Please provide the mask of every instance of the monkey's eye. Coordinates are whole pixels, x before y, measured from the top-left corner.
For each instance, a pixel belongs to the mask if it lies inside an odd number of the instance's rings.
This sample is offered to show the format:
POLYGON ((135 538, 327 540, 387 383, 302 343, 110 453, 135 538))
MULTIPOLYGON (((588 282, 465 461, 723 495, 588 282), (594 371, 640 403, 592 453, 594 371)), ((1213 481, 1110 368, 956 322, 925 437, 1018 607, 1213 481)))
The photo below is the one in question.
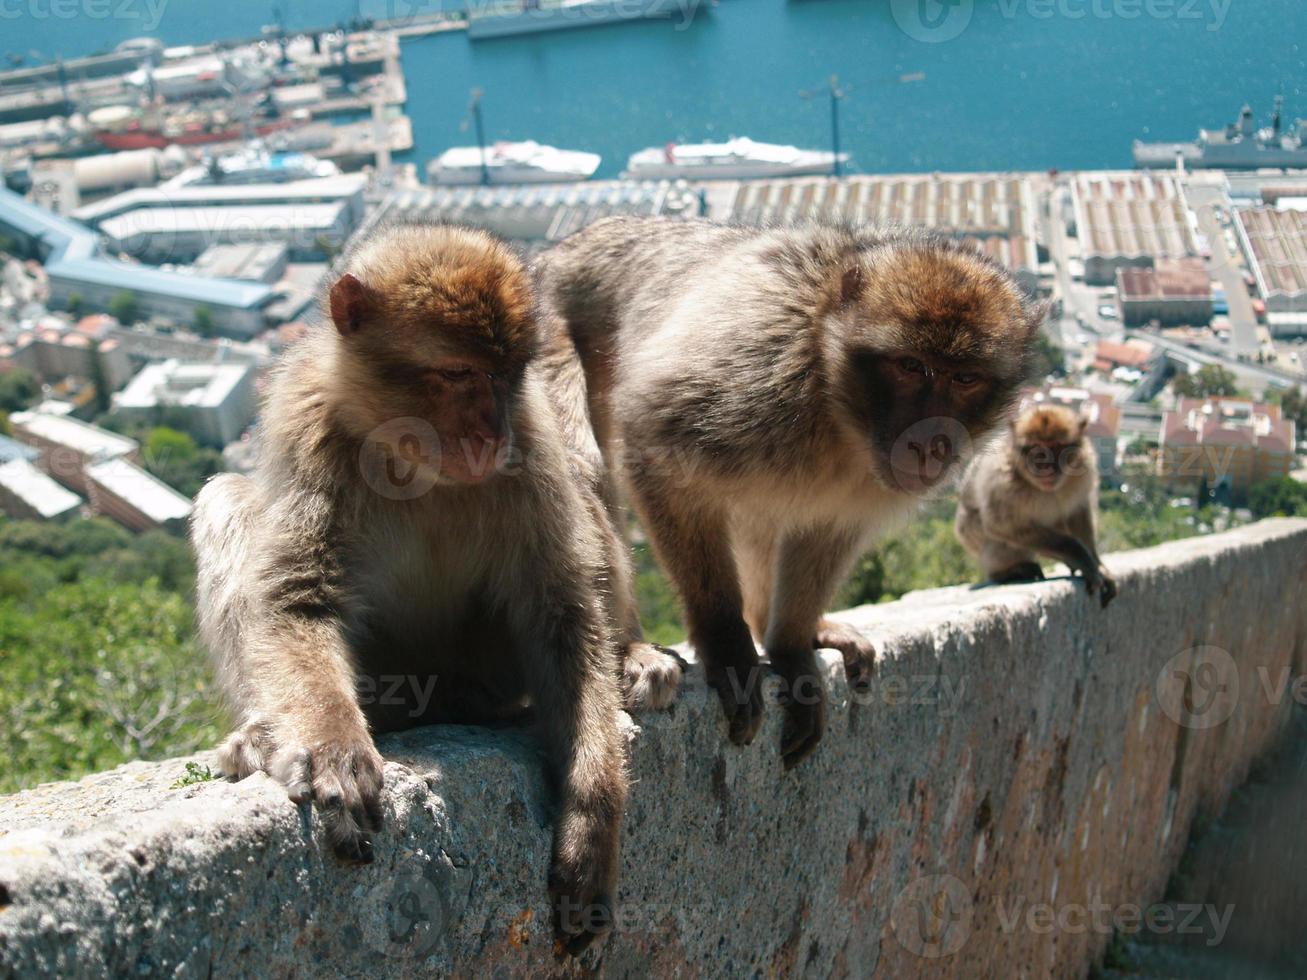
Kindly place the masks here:
POLYGON ((437 370, 433 373, 440 379, 447 382, 454 382, 465 381, 471 379, 475 373, 471 368, 450 368, 437 370))
POLYGON ((969 387, 978 383, 981 379, 981 374, 974 372, 960 372, 952 375, 952 380, 954 384, 963 387, 969 387))
POLYGON ((923 362, 916 358, 910 357, 903 357, 897 361, 899 369, 907 373, 919 374, 923 376, 928 374, 926 366, 923 362))

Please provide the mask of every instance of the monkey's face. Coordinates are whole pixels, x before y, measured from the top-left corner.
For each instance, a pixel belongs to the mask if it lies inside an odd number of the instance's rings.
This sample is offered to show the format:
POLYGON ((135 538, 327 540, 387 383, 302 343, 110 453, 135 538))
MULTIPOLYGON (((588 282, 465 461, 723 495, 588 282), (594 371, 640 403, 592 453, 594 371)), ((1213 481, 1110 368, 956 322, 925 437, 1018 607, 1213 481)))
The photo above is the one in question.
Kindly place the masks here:
POLYGON ((843 406, 861 437, 869 441, 876 475, 885 486, 916 496, 930 492, 960 470, 976 446, 997 425, 1014 398, 1043 313, 1029 307, 1012 277, 1000 266, 966 246, 928 238, 872 250, 844 272, 839 306, 829 321, 840 344, 837 355, 844 364, 843 406))
POLYGON ((850 365, 855 396, 852 406, 858 426, 870 443, 872 464, 880 481, 888 487, 913 495, 926 495, 961 470, 976 441, 984 437, 1007 398, 1008 381, 995 375, 990 364, 944 358, 930 352, 913 350, 876 351, 864 350, 853 355, 850 365))
POLYGON ((1060 406, 1041 406, 1029 410, 1013 423, 1011 439, 1013 468, 1028 483, 1042 492, 1055 493, 1070 479, 1085 475, 1091 463, 1085 439, 1087 420, 1060 406))
POLYGON ((536 335, 529 281, 519 261, 499 243, 483 233, 454 228, 416 227, 397 230, 354 261, 363 278, 347 272, 335 283, 329 295, 330 314, 339 331, 347 370, 356 380, 357 424, 367 432, 384 425, 396 428, 393 442, 407 438, 413 465, 420 465, 438 482, 479 483, 501 471, 512 446, 514 405, 528 364, 535 353, 536 335))

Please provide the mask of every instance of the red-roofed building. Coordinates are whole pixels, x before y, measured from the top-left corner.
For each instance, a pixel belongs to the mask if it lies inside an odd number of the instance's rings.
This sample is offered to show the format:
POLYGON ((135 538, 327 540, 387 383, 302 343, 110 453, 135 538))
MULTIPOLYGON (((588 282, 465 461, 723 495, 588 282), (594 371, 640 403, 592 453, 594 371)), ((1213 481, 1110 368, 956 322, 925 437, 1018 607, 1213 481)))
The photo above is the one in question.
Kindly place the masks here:
POLYGON ((1203 325, 1210 323, 1213 313, 1211 282, 1202 260, 1197 258, 1158 258, 1153 267, 1121 267, 1116 274, 1121 321, 1127 326, 1142 326, 1157 320, 1162 326, 1203 325))
POLYGON ((1211 487, 1226 485, 1238 496, 1243 496, 1256 483, 1288 475, 1294 466, 1296 434, 1294 421, 1282 418, 1278 406, 1231 398, 1194 399, 1181 397, 1175 410, 1164 413, 1160 435, 1159 474, 1171 484, 1197 485, 1204 480, 1211 487))
POLYGON ((1100 341, 1096 348, 1093 368, 1105 374, 1109 374, 1118 368, 1124 368, 1146 372, 1156 352, 1152 344, 1142 340, 1132 339, 1124 342, 1100 341))
POLYGON ((1048 385, 1041 389, 1029 389, 1023 395, 1019 411, 1040 405, 1057 405, 1069 408, 1089 420, 1086 433, 1095 448, 1100 476, 1114 482, 1117 474, 1117 445, 1121 419, 1121 412, 1108 395, 1091 392, 1083 388, 1060 385, 1048 385))

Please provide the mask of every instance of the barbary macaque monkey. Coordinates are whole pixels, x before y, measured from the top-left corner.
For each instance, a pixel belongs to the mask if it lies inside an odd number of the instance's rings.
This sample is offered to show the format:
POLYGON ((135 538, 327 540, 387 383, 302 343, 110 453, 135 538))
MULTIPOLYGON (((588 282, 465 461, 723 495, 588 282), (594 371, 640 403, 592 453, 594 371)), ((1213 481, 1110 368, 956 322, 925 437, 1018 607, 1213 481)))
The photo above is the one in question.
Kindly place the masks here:
POLYGON ((537 269, 546 312, 564 321, 585 366, 593 425, 609 466, 621 473, 639 518, 682 600, 690 639, 723 706, 732 742, 746 745, 756 736, 762 713, 757 638, 783 683, 782 760, 789 769, 813 751, 825 730, 824 696, 814 650, 840 650, 851 685, 868 684, 876 653, 863 635, 822 616, 852 564, 879 531, 910 513, 1008 408, 1023 375, 1043 313, 1030 305, 1004 268, 966 245, 918 233, 817 226, 796 229, 731 227, 700 220, 613 218, 591 225, 542 256, 537 269))
POLYGON ((261 769, 284 785, 295 803, 314 801, 336 852, 356 860, 371 860, 371 838, 382 826, 383 765, 372 734, 437 722, 477 723, 511 717, 528 707, 539 725, 562 795, 549 882, 556 910, 582 911, 558 922, 564 943, 575 953, 606 928, 615 896, 620 826, 627 786, 625 739, 619 728, 619 666, 605 590, 612 546, 602 505, 573 446, 585 446, 585 433, 571 433, 548 395, 542 338, 528 274, 510 250, 485 233, 452 227, 397 226, 374 233, 347 260, 326 301, 328 317, 291 351, 272 382, 262 418, 261 460, 253 478, 223 474, 205 485, 196 502, 192 536, 199 560, 198 620, 238 726, 218 751, 223 772, 238 779, 261 769))
POLYGON ((955 524, 957 536, 967 550, 978 559, 989 581, 999 583, 1043 579, 1038 557, 1056 558, 1082 575, 1089 595, 1097 594, 1103 608, 1117 595, 1117 585, 1102 563, 1095 548, 1098 474, 1093 448, 1086 437, 1087 419, 1062 406, 1035 406, 1010 423, 1009 437, 974 460, 964 478, 955 524))

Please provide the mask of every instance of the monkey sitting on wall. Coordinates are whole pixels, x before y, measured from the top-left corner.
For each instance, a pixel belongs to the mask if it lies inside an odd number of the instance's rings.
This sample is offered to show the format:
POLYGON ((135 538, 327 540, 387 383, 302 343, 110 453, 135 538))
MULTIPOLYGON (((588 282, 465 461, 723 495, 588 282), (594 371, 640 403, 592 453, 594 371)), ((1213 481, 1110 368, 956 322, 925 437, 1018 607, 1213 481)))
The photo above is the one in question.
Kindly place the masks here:
POLYGON ((1058 559, 1083 576, 1088 593, 1098 595, 1103 608, 1117 595, 1117 585, 1102 563, 1095 548, 1098 474, 1093 448, 1086 437, 1087 419, 1061 406, 1043 406, 1030 409, 1011 423, 1009 437, 976 459, 965 474, 955 525, 957 536, 967 550, 978 559, 989 581, 1000 583, 1043 579, 1038 556, 1058 559))
POLYGON ((538 265, 543 305, 566 325, 584 364, 595 433, 609 466, 622 477, 655 553, 680 595, 691 640, 723 707, 732 741, 745 745, 753 740, 763 717, 755 639, 762 643, 785 688, 782 762, 791 768, 813 751, 825 730, 824 696, 814 648, 839 649, 851 684, 865 686, 874 668, 875 650, 862 634, 821 615, 856 558, 880 531, 913 511, 1006 411, 1024 374, 1043 311, 1030 304, 1000 264, 960 243, 921 234, 817 226, 796 229, 732 227, 699 220, 613 218, 594 223, 543 255, 538 265))
POLYGON ((619 831, 627 787, 625 741, 619 727, 618 663, 605 591, 610 548, 602 505, 582 476, 575 450, 585 437, 567 432, 547 393, 533 295, 526 271, 510 250, 484 233, 451 227, 396 227, 378 232, 349 257, 327 300, 329 318, 291 351, 273 380, 263 415, 261 461, 254 478, 225 474, 210 481, 197 497, 192 536, 198 559, 198 622, 238 727, 218 750, 222 771, 235 779, 263 770, 286 787, 292 801, 316 803, 333 848, 348 859, 371 860, 371 836, 381 828, 383 768, 372 734, 436 722, 476 723, 505 718, 531 707, 562 791, 550 878, 555 908, 586 913, 559 918, 561 936, 575 953, 608 927, 618 868, 619 831))

